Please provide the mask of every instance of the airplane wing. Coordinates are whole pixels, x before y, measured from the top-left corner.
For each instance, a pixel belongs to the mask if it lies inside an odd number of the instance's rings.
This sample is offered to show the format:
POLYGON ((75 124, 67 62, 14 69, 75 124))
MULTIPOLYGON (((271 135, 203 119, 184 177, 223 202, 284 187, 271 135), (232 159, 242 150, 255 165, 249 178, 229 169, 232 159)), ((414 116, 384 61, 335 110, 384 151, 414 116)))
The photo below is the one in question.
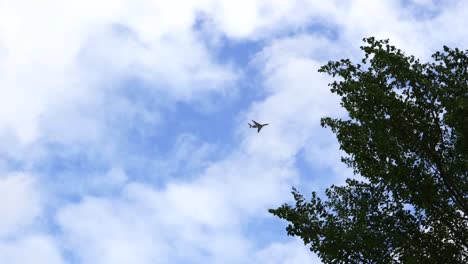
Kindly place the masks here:
POLYGON ((253 120, 252 121, 255 125, 259 126, 260 124, 253 120))
POLYGON ((257 129, 257 133, 259 133, 262 128, 262 126, 258 126, 257 129))

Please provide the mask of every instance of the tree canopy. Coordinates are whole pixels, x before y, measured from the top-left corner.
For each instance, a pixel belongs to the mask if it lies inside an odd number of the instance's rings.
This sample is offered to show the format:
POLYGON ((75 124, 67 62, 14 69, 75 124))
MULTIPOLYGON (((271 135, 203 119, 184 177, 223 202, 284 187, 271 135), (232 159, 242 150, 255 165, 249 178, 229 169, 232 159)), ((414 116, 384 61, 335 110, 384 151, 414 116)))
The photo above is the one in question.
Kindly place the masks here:
POLYGON ((465 263, 468 259, 468 52, 446 47, 432 55, 432 61, 424 63, 389 44, 389 40, 377 40, 372 37, 364 39, 365 45, 361 47, 364 57, 361 64, 345 59, 329 62, 318 70, 335 78, 331 85, 331 91, 341 97, 341 105, 347 110, 349 117, 345 119, 326 117, 321 120, 321 126, 331 128, 346 156, 341 159, 365 180, 347 179, 345 186, 332 186, 325 191, 326 198, 322 199, 313 191, 309 202, 293 187, 294 205, 285 204, 278 208, 268 210, 274 215, 289 222, 287 235, 298 236, 326 263, 465 263))

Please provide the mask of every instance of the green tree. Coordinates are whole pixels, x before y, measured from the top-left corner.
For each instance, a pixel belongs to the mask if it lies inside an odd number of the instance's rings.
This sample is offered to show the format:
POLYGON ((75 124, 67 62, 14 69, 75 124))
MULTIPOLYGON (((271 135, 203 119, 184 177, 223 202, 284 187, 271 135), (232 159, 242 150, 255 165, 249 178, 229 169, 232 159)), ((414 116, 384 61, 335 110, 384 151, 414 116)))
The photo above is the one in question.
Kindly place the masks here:
POLYGON ((321 120, 321 126, 330 128, 336 135, 342 150, 347 154, 342 160, 358 174, 362 176, 364 180, 348 179, 345 186, 332 186, 325 191, 326 199, 321 199, 314 191, 309 202, 293 187, 294 205, 285 204, 278 208, 268 210, 274 215, 289 222, 287 235, 298 236, 326 263, 465 263, 468 259, 468 91, 468 52, 443 46, 443 51, 433 54, 433 62, 423 63, 389 44, 388 40, 364 38, 365 45, 361 47, 365 54, 361 64, 355 64, 347 59, 328 63, 318 70, 340 79, 330 84, 332 92, 341 96, 341 105, 350 113, 346 120, 327 117, 321 120))

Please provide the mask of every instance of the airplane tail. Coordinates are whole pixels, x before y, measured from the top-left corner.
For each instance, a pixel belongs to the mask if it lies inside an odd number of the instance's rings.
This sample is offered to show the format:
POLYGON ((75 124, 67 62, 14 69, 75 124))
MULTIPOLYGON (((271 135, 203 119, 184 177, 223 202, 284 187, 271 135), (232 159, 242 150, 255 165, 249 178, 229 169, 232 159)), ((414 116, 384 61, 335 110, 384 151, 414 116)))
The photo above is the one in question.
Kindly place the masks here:
POLYGON ((249 128, 252 128, 252 125, 249 123, 248 122, 249 128))

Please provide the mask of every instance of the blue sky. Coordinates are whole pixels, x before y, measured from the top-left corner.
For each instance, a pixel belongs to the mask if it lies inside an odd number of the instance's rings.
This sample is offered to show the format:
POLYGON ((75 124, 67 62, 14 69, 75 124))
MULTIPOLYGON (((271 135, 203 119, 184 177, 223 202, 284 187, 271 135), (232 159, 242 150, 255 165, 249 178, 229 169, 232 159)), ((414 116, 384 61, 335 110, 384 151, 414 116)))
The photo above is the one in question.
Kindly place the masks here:
POLYGON ((0 263, 50 263, 54 264, 103 263, 321 263, 300 240, 286 236, 286 223, 270 215, 267 210, 291 201, 290 188, 295 185, 303 194, 317 191, 321 194, 330 184, 340 184, 353 173, 340 162, 341 153, 333 134, 319 125, 320 118, 326 116, 342 117, 346 115, 327 85, 332 80, 316 70, 327 61, 344 58, 361 59, 360 46, 363 37, 389 38, 392 44, 424 60, 444 45, 465 49, 468 43, 464 14, 468 7, 468 0, 407 0, 293 1, 215 0, 173 1, 126 0, 110 1, 6 1, 0 2, 0 194, 0 263), (258 134, 246 125, 252 119, 271 124, 258 134))

